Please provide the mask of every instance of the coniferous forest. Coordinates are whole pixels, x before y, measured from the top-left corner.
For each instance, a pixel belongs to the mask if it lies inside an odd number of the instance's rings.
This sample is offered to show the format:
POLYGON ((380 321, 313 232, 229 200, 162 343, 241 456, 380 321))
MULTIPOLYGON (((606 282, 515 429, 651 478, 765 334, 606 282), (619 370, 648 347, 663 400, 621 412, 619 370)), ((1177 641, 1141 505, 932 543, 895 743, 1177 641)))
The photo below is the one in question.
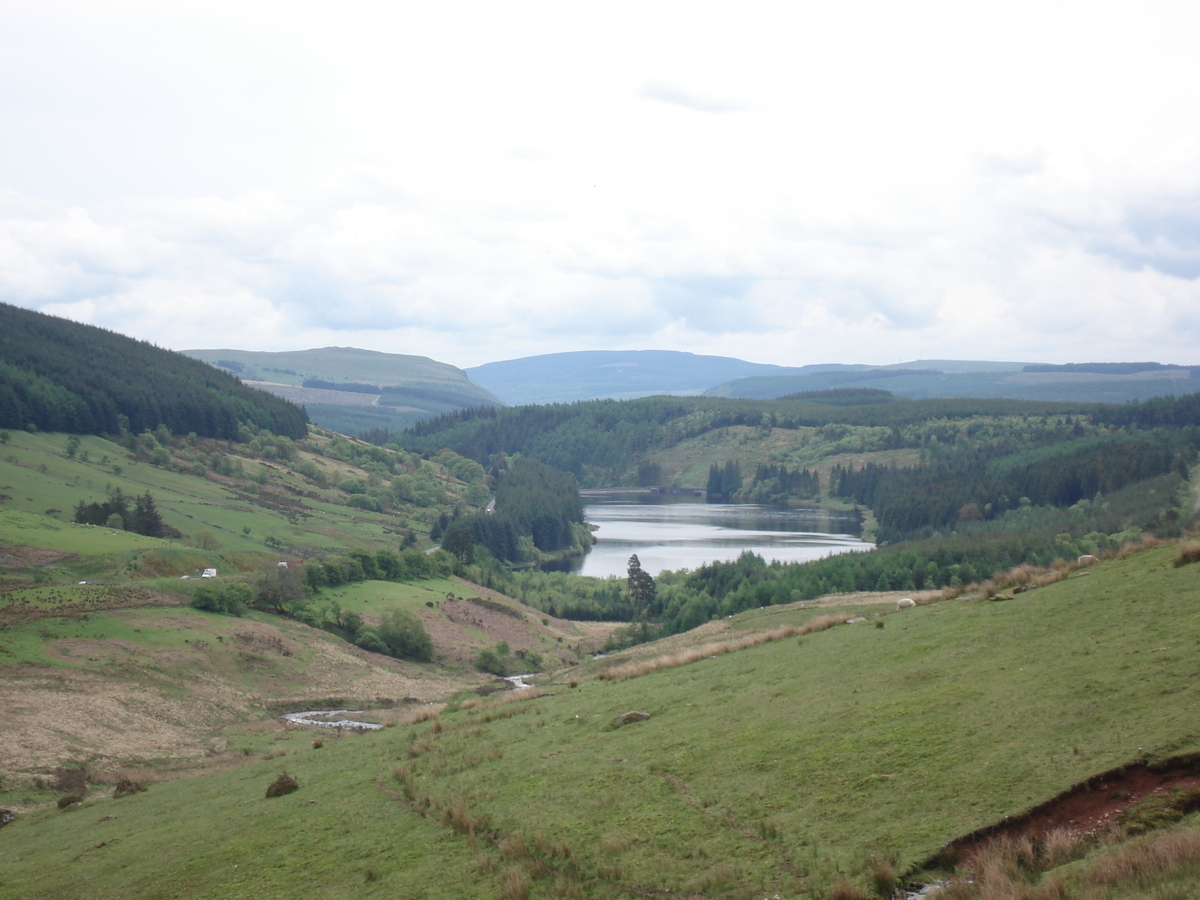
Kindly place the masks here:
POLYGON ((307 416, 303 409, 289 402, 243 385, 238 379, 200 361, 110 331, 0 303, 0 427, 86 434, 138 433, 164 425, 174 433, 225 439, 237 439, 239 423, 247 423, 296 440, 306 434, 307 416))

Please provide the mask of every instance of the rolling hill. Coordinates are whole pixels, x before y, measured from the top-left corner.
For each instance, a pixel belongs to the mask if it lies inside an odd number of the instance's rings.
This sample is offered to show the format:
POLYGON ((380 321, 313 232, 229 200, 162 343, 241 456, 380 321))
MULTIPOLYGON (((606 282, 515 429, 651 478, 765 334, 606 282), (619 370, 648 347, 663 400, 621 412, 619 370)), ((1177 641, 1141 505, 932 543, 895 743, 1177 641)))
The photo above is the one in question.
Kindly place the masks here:
POLYGON ((1049 401, 1122 403, 1157 396, 1192 393, 1200 384, 1200 367, 1163 365, 1155 363, 1104 363, 1085 365, 1045 365, 1006 361, 966 360, 922 360, 883 366, 859 364, 817 364, 792 367, 753 363, 733 358, 668 351, 585 351, 551 354, 490 363, 464 370, 473 381, 487 388, 510 405, 562 403, 596 399, 633 399, 657 394, 773 400, 790 394, 850 388, 882 389, 905 398, 992 398, 1049 401))
POLYGON ((421 419, 460 408, 503 405, 499 397, 470 381, 461 369, 425 357, 347 348, 331 347, 301 351, 267 352, 226 349, 184 351, 187 355, 205 361, 241 378, 243 382, 304 406, 314 423, 349 435, 376 429, 399 430, 421 419))
POLYGON ((1168 395, 1192 394, 1200 385, 1200 367, 1162 365, 1155 363, 1129 364, 1049 365, 976 361, 927 360, 880 367, 845 366, 825 367, 819 371, 742 378, 705 390, 707 396, 775 399, 793 394, 846 388, 886 390, 898 396, 915 399, 936 398, 994 398, 1047 401, 1123 403, 1168 395))
POLYGON ((297 406, 242 384, 234 377, 183 355, 103 329, 0 303, 0 427, 92 434, 138 433, 164 426, 176 434, 194 433, 207 438, 237 438, 240 425, 252 425, 295 439, 306 434, 307 417, 297 406))
POLYGON ((708 356, 676 351, 585 351, 550 354, 490 363, 464 370, 471 380, 497 395, 510 405, 569 402, 602 398, 629 399, 658 394, 695 395, 723 382, 745 377, 783 375, 798 371, 779 366, 754 363, 728 357, 708 356))

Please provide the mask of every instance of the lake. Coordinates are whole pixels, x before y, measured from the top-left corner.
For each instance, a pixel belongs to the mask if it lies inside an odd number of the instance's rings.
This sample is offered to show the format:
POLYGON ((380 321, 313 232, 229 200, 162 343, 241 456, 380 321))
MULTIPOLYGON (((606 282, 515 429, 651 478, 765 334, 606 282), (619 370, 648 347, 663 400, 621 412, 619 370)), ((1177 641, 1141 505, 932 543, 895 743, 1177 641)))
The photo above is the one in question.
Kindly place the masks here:
POLYGON ((735 560, 744 550, 754 552, 768 561, 804 562, 843 552, 874 548, 852 533, 858 526, 853 516, 822 510, 798 510, 743 504, 708 504, 702 497, 631 494, 584 497, 586 521, 598 527, 594 548, 571 568, 577 574, 600 577, 626 577, 629 557, 636 553, 644 570, 655 576, 664 570, 693 569, 710 562, 735 560))

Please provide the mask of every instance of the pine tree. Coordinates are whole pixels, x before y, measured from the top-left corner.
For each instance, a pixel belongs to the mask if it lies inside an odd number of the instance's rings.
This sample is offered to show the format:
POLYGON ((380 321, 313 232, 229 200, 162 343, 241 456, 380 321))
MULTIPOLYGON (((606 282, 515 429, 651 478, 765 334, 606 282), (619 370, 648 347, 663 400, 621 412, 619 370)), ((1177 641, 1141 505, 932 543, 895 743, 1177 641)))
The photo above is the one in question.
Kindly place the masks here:
POLYGON ((634 618, 639 619, 644 619, 648 613, 656 595, 656 585, 653 578, 641 568, 640 561, 637 555, 633 553, 628 562, 628 575, 627 584, 630 600, 634 610, 634 618))

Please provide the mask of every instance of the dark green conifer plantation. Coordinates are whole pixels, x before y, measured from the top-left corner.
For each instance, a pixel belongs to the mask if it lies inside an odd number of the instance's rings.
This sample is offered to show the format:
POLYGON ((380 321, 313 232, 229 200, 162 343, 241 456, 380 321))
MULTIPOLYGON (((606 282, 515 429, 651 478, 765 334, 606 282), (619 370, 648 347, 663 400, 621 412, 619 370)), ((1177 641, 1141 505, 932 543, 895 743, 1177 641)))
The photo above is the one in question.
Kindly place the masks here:
POLYGON ((308 415, 297 405, 242 384, 238 379, 201 361, 102 329, 0 303, 0 427, 87 434, 139 433, 165 426, 173 433, 235 440, 241 422, 295 439, 306 435, 308 415))

